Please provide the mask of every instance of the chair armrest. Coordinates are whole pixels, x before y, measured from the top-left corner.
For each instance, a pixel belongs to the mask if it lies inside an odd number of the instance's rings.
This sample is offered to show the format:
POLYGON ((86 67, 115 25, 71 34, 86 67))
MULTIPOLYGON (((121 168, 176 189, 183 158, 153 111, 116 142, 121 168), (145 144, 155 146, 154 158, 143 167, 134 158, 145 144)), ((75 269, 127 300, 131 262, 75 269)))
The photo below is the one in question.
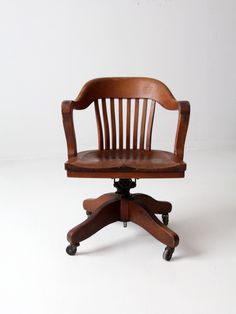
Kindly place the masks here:
POLYGON ((190 113, 190 103, 187 101, 179 101, 178 104, 179 104, 178 107, 179 112, 177 129, 176 133, 175 144, 174 153, 182 160, 183 160, 184 152, 184 148, 186 136, 188 128, 190 113))
POLYGON ((73 119, 73 115, 74 103, 75 102, 66 100, 64 102, 63 100, 61 107, 62 111, 63 123, 66 139, 67 144, 68 158, 73 157, 77 155, 77 148, 75 132, 73 119))

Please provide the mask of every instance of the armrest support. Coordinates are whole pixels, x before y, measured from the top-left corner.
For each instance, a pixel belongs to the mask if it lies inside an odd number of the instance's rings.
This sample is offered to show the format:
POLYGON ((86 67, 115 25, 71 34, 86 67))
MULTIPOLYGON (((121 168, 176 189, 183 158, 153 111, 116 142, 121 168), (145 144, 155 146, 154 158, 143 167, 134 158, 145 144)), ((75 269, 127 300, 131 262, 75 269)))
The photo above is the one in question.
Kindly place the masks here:
POLYGON ((190 103, 187 101, 179 101, 179 109, 178 107, 179 113, 178 122, 176 134, 175 143, 174 153, 182 160, 183 160, 184 152, 184 148, 187 131, 189 122, 190 112, 190 103))
POLYGON ((63 123, 66 139, 67 144, 68 158, 73 157, 77 155, 77 148, 75 132, 73 120, 73 115, 74 103, 75 102, 66 100, 64 101, 63 101, 61 106, 62 110, 63 123))

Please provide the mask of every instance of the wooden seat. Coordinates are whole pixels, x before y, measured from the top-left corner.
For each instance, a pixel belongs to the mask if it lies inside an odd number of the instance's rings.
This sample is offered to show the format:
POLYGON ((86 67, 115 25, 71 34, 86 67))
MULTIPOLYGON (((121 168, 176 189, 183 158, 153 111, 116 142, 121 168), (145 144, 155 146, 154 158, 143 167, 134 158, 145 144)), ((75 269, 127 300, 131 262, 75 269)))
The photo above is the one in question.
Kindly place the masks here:
MULTIPOLYGON (((81 241, 86 239, 105 226, 116 221, 122 221, 126 227, 128 220, 142 227, 157 239, 166 245, 163 256, 165 260, 170 260, 175 248, 179 242, 178 235, 167 227, 172 206, 169 202, 156 200, 148 195, 139 193, 131 194, 130 189, 136 187, 136 178, 177 178, 184 177, 187 164, 183 161, 185 140, 188 126, 190 111, 189 101, 177 101, 165 84, 155 79, 136 77, 124 77, 122 78, 100 78, 92 80, 86 83, 76 99, 62 102, 62 109, 63 121, 67 144, 68 156, 65 166, 68 177, 103 178, 120 179, 114 181, 114 187, 118 190, 114 193, 106 193, 94 199, 88 199, 83 202, 83 206, 89 216, 86 220, 69 231, 67 237, 70 244, 66 250, 69 255, 74 255, 81 241), (153 123, 157 104, 168 110, 178 110, 179 114, 174 147, 174 152, 157 150, 152 148, 152 141, 153 123), (77 151, 76 137, 73 120, 73 110, 85 110, 90 105, 94 105, 95 118, 98 134, 98 150, 77 151), (157 214, 162 214, 162 221, 157 218, 157 214)), ((80 135, 85 137, 86 133, 80 135)))
MULTIPOLYGON (((174 154, 170 152, 155 150, 148 151, 144 150, 125 150, 95 150, 83 151, 77 154, 77 156, 71 158, 65 163, 65 168, 68 172, 68 175, 80 177, 93 177, 95 172, 99 174, 107 172, 117 172, 116 177, 121 177, 121 172, 123 177, 127 177, 127 172, 132 172, 132 178, 153 177, 159 177, 167 172, 174 177, 182 177, 186 168, 186 164, 174 154)), ((106 177, 112 177, 108 173, 106 177)))

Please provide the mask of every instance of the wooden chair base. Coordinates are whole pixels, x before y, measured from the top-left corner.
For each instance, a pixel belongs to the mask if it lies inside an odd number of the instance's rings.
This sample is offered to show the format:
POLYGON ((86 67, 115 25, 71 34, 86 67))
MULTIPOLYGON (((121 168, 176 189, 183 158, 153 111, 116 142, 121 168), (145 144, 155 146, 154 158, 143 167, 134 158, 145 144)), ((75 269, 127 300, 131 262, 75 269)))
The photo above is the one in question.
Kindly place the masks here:
POLYGON ((83 206, 89 216, 85 221, 71 229, 68 233, 67 238, 70 244, 66 250, 69 255, 74 255, 80 242, 88 238, 107 225, 117 221, 123 221, 125 227, 128 221, 136 223, 147 231, 159 241, 166 245, 163 257, 166 260, 170 260, 175 248, 179 242, 179 236, 167 227, 169 213, 171 212, 172 206, 170 202, 158 201, 147 195, 138 193, 134 194, 129 193, 130 186, 134 181, 127 179, 121 179, 117 183, 127 180, 126 183, 126 187, 118 188, 116 193, 107 193, 95 199, 87 199, 83 202, 83 206), (162 214, 162 222, 157 218, 155 214, 162 214))

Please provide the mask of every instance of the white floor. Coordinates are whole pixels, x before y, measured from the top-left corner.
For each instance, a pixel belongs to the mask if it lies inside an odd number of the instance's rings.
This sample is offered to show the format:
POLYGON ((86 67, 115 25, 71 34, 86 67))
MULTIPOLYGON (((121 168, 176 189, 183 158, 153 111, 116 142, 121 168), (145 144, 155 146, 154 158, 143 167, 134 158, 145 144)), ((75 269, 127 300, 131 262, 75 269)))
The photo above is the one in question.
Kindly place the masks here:
POLYGON ((167 180, 139 180, 136 191, 147 193, 158 199, 171 201, 174 207, 170 217, 170 227, 180 235, 180 242, 170 263, 161 259, 164 246, 139 227, 128 222, 128 228, 123 228, 121 223, 116 223, 105 228, 92 237, 81 243, 76 256, 68 256, 65 252, 67 231, 76 224, 86 218, 82 205, 82 200, 113 190, 112 180, 92 179, 67 179, 63 169, 63 160, 1 161, 0 166, 0 189, 1 193, 0 206, 1 217, 0 226, 0 312, 6 314, 42 314, 101 313, 118 314, 122 313, 147 314, 161 313, 200 314, 218 313, 229 314, 236 313, 235 283, 236 275, 236 151, 188 151, 186 158, 188 169, 185 179, 167 180))

